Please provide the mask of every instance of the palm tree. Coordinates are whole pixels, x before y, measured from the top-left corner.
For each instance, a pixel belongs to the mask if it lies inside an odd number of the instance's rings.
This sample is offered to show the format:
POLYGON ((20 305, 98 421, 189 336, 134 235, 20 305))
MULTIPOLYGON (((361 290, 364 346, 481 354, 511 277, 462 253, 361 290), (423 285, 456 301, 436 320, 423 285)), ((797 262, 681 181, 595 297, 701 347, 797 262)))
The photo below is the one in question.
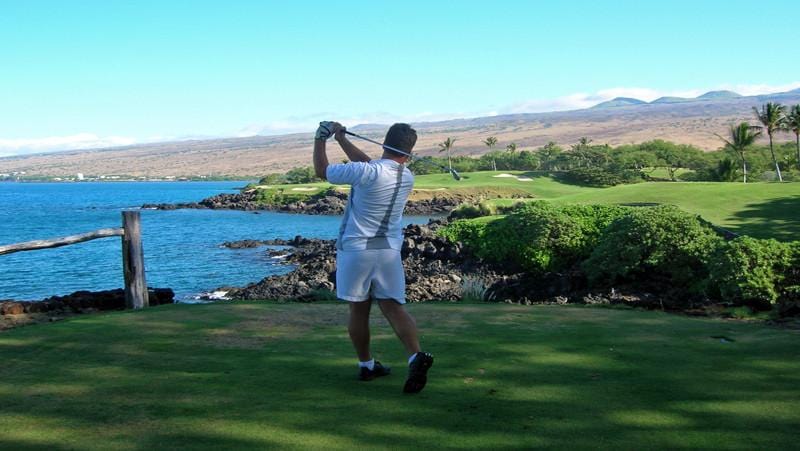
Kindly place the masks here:
POLYGON ((779 166, 773 148, 773 133, 784 128, 786 108, 787 107, 778 103, 768 102, 762 106, 760 112, 755 106, 753 109, 758 119, 766 129, 768 134, 771 154, 779 181, 783 181, 779 166))
POLYGON ((594 140, 592 140, 586 137, 582 137, 579 139, 579 143, 574 147, 581 150, 587 149, 589 148, 589 144, 594 140))
POLYGON ((451 150, 457 138, 448 137, 446 140, 438 144, 439 148, 439 152, 447 152, 448 164, 450 170, 452 171, 451 154, 451 150))
POLYGON ((786 116, 786 125, 796 136, 797 162, 799 168, 800 166, 800 103, 791 107, 790 112, 786 116))
MULTIPOLYGON (((497 138, 493 136, 491 136, 482 142, 489 148, 489 152, 491 152, 496 144, 497 144, 497 138)), ((494 158, 492 160, 492 164, 493 170, 497 171, 496 170, 496 164, 494 158)))
POLYGON ((506 146, 506 150, 511 153, 513 154, 517 149, 517 144, 513 142, 506 146))
POLYGON ((729 134, 730 140, 718 135, 717 136, 725 142, 727 148, 737 153, 741 160, 743 165, 743 183, 747 183, 747 169, 745 157, 745 152, 755 141, 762 133, 759 126, 753 126, 746 122, 743 122, 739 124, 730 126, 729 134))

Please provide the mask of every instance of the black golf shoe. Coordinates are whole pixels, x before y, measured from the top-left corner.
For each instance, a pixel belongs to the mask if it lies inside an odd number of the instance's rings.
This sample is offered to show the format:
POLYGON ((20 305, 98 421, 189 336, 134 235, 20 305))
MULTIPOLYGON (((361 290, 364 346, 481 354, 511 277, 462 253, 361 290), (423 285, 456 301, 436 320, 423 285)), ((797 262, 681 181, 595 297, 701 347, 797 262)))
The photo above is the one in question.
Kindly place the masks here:
POLYGON ((369 381, 382 376, 388 376, 391 372, 391 368, 385 367, 379 362, 375 361, 373 369, 371 370, 365 367, 361 367, 359 374, 358 379, 362 381, 369 381))
POLYGON ((427 372, 433 364, 434 359, 431 354, 423 352, 418 352, 409 367, 409 371, 408 378, 405 383, 403 391, 406 393, 418 393, 425 387, 427 380, 427 372))

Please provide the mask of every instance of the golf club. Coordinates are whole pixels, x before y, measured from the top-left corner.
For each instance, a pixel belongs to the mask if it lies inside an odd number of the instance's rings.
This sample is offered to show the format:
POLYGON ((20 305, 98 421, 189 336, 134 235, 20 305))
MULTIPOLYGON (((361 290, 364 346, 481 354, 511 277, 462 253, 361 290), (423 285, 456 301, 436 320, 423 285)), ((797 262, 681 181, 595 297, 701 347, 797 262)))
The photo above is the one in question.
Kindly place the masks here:
MULTIPOLYGON (((407 156, 413 159, 414 157, 409 153, 381 143, 371 139, 346 130, 345 128, 344 133, 377 145, 390 150, 397 153, 407 156)), ((448 168, 433 161, 429 159, 421 158, 420 161, 426 162, 439 168, 450 173, 455 180, 461 180, 461 177, 456 170, 448 168)))

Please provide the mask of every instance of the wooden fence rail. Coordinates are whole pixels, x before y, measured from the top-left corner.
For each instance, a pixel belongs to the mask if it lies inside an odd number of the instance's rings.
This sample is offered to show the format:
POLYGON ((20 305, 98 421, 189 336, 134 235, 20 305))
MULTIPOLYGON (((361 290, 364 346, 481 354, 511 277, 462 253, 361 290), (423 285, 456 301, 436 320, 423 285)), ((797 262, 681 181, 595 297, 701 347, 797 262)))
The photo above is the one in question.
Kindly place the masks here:
POLYGON ((109 228, 76 235, 45 240, 37 240, 0 246, 0 255, 24 251, 29 251, 53 248, 75 244, 96 239, 118 236, 122 237, 122 252, 126 307, 134 309, 143 308, 149 305, 148 294, 145 276, 144 258, 141 238, 140 211, 122 211, 122 228, 109 228))

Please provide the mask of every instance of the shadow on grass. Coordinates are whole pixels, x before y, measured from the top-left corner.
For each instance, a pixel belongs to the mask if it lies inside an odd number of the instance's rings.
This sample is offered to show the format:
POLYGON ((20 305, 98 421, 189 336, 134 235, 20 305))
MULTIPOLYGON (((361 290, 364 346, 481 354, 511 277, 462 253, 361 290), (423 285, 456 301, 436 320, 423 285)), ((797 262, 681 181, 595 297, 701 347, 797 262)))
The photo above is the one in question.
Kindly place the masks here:
POLYGON ((423 330, 423 343, 438 356, 427 389, 417 396, 402 395, 404 355, 385 321, 374 319, 373 351, 383 362, 399 364, 393 375, 367 383, 356 381, 351 348, 342 325, 347 312, 339 305, 260 305, 247 304, 164 308, 95 317, 49 326, 31 327, 0 335, 0 396, 0 449, 254 449, 275 447, 350 448, 611 448, 777 448, 794 446, 800 369, 795 335, 746 325, 729 325, 649 313, 615 310, 476 305, 411 306, 423 330), (708 337, 722 333, 736 337, 736 343, 723 344, 708 337))
POLYGON ((800 196, 782 198, 770 200, 765 202, 748 204, 744 209, 734 214, 731 218, 741 224, 728 227, 734 232, 760 238, 775 238, 782 241, 800 240, 800 196))

